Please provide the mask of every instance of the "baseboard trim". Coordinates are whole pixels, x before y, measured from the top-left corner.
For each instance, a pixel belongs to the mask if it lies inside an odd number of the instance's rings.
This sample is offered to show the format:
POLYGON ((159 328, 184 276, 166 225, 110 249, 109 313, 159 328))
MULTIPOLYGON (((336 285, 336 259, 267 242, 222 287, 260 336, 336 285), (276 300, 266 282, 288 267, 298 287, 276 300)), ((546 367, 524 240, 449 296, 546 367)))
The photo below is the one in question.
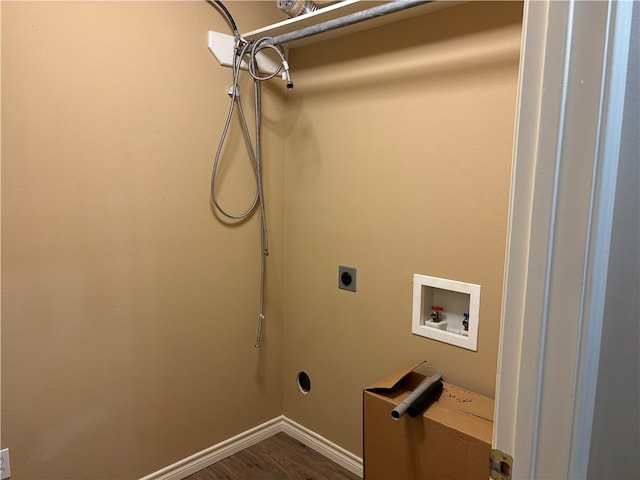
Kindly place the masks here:
POLYGON ((282 431, 282 415, 266 422, 210 447, 142 478, 139 480, 180 480, 194 473, 228 457, 265 439, 282 431))
POLYGON ((362 478, 363 474, 363 464, 362 459, 307 428, 283 416, 279 416, 273 419, 199 452, 142 478, 139 480, 181 480, 194 473, 278 433, 283 432, 296 439, 329 459, 362 478))
POLYGON ((282 431, 290 436, 294 438, 346 469, 363 479, 363 460, 352 453, 337 445, 318 434, 295 422, 283 416, 282 421, 282 431))

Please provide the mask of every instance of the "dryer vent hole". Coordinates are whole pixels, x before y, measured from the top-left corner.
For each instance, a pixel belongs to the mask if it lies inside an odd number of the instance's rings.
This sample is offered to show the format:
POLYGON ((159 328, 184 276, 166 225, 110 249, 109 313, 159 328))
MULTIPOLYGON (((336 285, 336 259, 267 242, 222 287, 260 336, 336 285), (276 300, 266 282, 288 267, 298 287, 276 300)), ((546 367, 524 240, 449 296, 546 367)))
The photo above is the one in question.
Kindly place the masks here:
POLYGON ((301 393, 306 394, 310 392, 311 388, 311 383, 310 379, 308 375, 305 371, 300 371, 297 376, 297 384, 298 388, 301 393))

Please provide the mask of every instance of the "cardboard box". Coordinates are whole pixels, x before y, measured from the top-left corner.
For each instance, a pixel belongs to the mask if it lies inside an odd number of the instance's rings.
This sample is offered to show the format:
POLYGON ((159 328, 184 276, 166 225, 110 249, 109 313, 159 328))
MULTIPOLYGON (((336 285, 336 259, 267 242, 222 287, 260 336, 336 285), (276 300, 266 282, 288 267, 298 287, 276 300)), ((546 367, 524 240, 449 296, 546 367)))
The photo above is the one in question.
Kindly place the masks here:
POLYGON ((488 479, 493 423, 494 400, 444 382, 444 387, 441 396, 419 416, 413 418, 405 414, 398 420, 391 418, 391 411, 423 381, 425 376, 413 371, 418 365, 414 365, 394 374, 367 388, 363 393, 364 435, 364 480, 488 479))

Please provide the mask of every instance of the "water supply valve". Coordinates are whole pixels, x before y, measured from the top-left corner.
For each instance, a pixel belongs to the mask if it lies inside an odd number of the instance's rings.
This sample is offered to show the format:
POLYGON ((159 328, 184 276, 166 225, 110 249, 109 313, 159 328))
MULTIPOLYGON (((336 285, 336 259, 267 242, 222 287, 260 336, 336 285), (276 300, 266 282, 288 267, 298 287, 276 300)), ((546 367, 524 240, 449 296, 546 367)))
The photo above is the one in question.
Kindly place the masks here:
POLYGON ((434 305, 430 308, 432 309, 431 318, 434 323, 439 323, 442 319, 443 306, 434 305))

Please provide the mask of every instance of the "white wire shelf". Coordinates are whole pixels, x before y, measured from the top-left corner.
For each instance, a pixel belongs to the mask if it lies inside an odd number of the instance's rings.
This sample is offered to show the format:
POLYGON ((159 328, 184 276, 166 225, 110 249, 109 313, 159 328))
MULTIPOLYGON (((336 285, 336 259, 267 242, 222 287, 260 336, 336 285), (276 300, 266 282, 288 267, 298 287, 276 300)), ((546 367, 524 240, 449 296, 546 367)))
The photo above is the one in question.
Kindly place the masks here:
MULTIPOLYGON (((274 24, 245 33, 243 37, 248 40, 256 40, 263 37, 275 37, 293 32, 328 21, 333 20, 380 5, 394 2, 362 0, 344 0, 344 1, 321 8, 317 11, 281 21, 274 24)), ((293 48, 323 41, 327 39, 373 28, 405 19, 430 13, 464 3, 469 0, 437 0, 385 15, 311 36, 286 43, 286 47, 293 48)))

